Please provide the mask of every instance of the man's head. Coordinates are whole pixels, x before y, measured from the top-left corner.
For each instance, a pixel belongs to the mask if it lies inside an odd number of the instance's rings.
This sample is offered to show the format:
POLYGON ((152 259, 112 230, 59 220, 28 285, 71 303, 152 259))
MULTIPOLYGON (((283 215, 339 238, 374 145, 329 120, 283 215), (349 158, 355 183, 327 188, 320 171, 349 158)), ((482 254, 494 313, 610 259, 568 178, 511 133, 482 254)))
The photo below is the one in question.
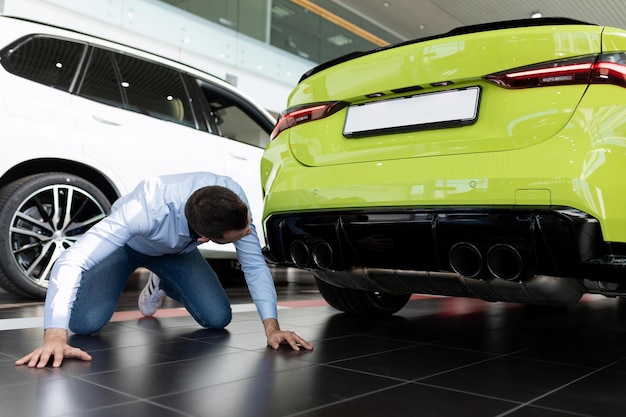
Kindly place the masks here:
POLYGON ((190 229, 200 236, 199 242, 211 240, 217 243, 230 243, 240 239, 251 233, 250 226, 250 218, 248 208, 244 202, 230 189, 219 186, 208 186, 196 190, 190 197, 185 206, 185 213, 190 229))

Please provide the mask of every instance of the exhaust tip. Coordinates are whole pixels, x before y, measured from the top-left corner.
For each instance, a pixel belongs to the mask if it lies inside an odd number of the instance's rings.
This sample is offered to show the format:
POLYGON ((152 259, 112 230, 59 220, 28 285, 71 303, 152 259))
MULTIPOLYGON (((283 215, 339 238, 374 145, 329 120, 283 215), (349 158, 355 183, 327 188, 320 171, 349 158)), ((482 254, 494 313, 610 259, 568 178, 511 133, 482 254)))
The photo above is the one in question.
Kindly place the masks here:
POLYGON ((299 240, 295 240, 297 241, 292 242, 290 249, 290 255, 293 262, 297 267, 303 268, 307 267, 310 261, 310 253, 308 248, 305 243, 299 240))
POLYGON ((478 276, 482 268, 482 255, 476 246, 466 242, 460 242, 453 245, 450 250, 449 259, 450 264, 453 271, 463 276, 473 278, 478 276))
POLYGON ((490 248, 487 254, 487 266, 491 274, 497 278, 509 281, 517 280, 521 276, 523 269, 523 260, 519 251, 512 246, 507 244, 496 244, 490 248))
POLYGON ((313 250, 313 260, 315 264, 319 267, 323 269, 329 269, 333 262, 334 255, 333 250, 331 246, 328 242, 324 241, 319 241, 315 243, 313 250))

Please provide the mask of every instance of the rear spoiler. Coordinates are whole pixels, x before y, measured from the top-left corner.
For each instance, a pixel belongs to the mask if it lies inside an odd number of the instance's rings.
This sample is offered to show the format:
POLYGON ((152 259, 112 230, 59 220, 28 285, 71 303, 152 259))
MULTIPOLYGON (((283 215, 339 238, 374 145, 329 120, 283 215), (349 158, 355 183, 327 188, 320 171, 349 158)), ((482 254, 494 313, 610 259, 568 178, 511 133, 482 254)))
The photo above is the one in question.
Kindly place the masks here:
POLYGON ((300 82, 313 75, 324 70, 344 62, 384 50, 427 41, 442 38, 472 33, 484 32, 485 31, 506 29, 524 27, 543 26, 566 25, 596 25, 594 24, 569 18, 551 17, 545 18, 536 18, 512 20, 464 26, 452 29, 448 32, 438 35, 415 39, 367 51, 358 51, 350 53, 328 61, 314 67, 302 75, 299 81, 300 82))

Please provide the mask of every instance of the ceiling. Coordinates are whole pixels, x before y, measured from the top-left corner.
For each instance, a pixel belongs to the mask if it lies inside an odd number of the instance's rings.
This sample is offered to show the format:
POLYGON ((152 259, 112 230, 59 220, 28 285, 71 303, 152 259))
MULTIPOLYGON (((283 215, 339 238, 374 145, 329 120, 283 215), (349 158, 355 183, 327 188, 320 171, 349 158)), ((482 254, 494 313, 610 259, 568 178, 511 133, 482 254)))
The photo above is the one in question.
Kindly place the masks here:
POLYGON ((332 2, 406 40, 444 33, 456 27, 461 26, 505 20, 528 18, 535 12, 540 11, 544 17, 567 17, 592 23, 623 28, 626 28, 626 1, 622 0, 453 0, 331 0, 332 2))

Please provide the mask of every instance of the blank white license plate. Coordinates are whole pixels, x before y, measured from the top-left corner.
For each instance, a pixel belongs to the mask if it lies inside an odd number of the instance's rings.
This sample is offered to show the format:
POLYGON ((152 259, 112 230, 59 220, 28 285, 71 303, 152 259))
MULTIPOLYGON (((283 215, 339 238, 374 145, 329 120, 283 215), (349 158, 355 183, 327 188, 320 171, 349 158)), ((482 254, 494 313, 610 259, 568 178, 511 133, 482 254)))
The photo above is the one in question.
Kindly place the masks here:
POLYGON ((398 132, 462 126, 474 123, 477 118, 481 91, 480 87, 470 87, 464 89, 450 90, 381 101, 359 105, 350 106, 347 111, 343 134, 347 137, 355 137, 398 132))

